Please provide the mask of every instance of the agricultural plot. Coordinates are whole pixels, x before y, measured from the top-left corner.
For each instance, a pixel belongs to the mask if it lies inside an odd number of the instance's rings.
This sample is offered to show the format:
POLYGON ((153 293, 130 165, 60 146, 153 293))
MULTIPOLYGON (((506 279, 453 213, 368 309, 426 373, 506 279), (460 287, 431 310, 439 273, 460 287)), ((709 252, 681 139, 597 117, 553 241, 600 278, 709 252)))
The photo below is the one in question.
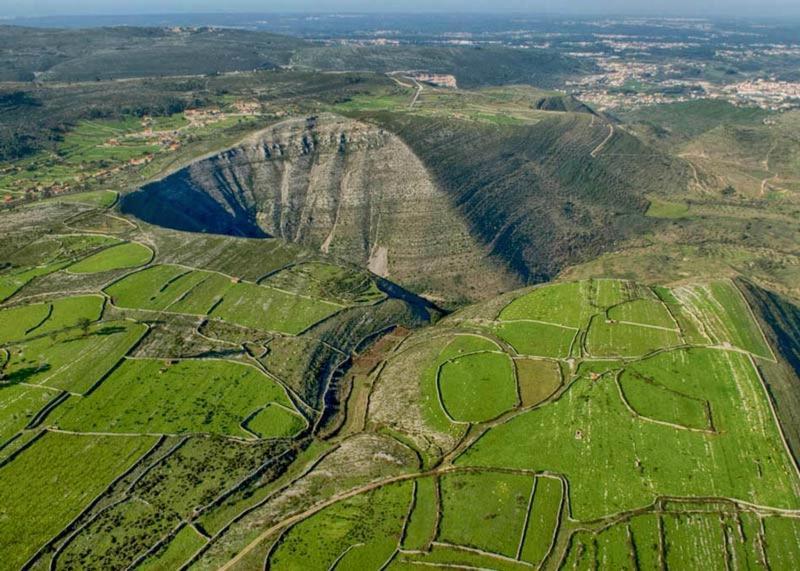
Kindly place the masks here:
POLYGON ((23 305, 0 310, 0 343, 6 343, 57 332, 76 326, 84 320, 91 322, 99 319, 103 308, 103 298, 99 296, 81 296, 56 299, 52 302, 23 305))
MULTIPOLYGON (((37 413, 57 397, 58 393, 34 387, 10 384, 10 386, 0 386, 0 447, 4 444, 18 432, 24 428, 37 413)), ((4 377, 2 381, 8 381, 4 377)))
POLYGON ((407 525, 402 547, 409 550, 421 550, 428 546, 433 539, 436 531, 436 525, 439 515, 438 509, 437 490, 438 482, 432 477, 416 479, 413 510, 407 525))
POLYGON ((271 403, 259 411, 245 423, 246 428, 261 438, 292 437, 306 426, 306 422, 296 412, 281 405, 271 403))
POLYGON ((672 291, 686 309, 698 320, 702 322, 705 334, 716 344, 731 345, 764 358, 772 358, 772 353, 741 294, 731 282, 721 281, 702 285, 682 287, 672 291))
POLYGON ((441 478, 442 513, 438 541, 451 544, 466 546, 512 558, 516 557, 525 524, 526 515, 534 481, 530 475, 487 472, 448 474, 441 478))
POLYGON ((608 311, 608 318, 613 321, 639 324, 668 329, 677 329, 676 324, 664 303, 658 300, 652 299, 637 299, 610 308, 608 311))
POLYGON ((411 498, 412 482, 406 482, 387 486, 338 502, 297 524, 282 536, 268 559, 269 568, 327 571, 335 566, 344 569, 378 569, 392 557, 401 539, 401 534, 411 498))
POLYGON ((211 312, 212 316, 253 328, 290 334, 297 334, 318 322, 340 311, 342 306, 328 302, 288 293, 275 289, 247 283, 237 283, 229 290, 220 304, 211 312))
POLYGON ((7 465, 0 468, 0 478, 5 483, 0 489, 0 558, 8 568, 18 569, 42 546, 79 514, 86 505, 106 488, 112 480, 131 466, 155 443, 155 439, 146 437, 125 438, 47 433, 7 465))
POLYGON ((443 364, 439 371, 438 385, 444 410, 453 420, 461 422, 483 422, 498 416, 504 412, 513 408, 518 404, 517 387, 514 370, 511 359, 503 353, 473 353, 462 357, 455 358, 443 364))
MULTIPOLYGON (((629 530, 627 525, 617 525, 609 528, 600 533, 596 536, 597 562, 599 569, 608 569, 633 571, 637 568, 635 564, 634 554, 632 553, 628 537, 629 530)), ((681 569, 687 567, 676 567, 674 568, 681 569)))
POLYGON ((502 310, 498 318, 500 321, 534 320, 557 324, 576 329, 584 325, 591 315, 598 311, 590 302, 592 294, 592 281, 582 281, 538 287, 529 293, 514 300, 502 310))
POLYGON ((606 321, 601 313, 593 318, 586 338, 586 349, 590 355, 598 357, 629 357, 642 356, 657 350, 682 345, 683 341, 678 330, 652 327, 626 323, 606 321))
POLYGON ((668 568, 681 569, 687 569, 694 566, 702 560, 704 569, 723 571, 727 569, 725 539, 719 516, 715 514, 669 514, 662 517, 665 535, 665 557, 668 568))
POLYGON ((90 205, 99 208, 110 208, 116 201, 118 196, 118 192, 108 190, 93 191, 59 196, 51 200, 62 202, 75 202, 90 205))
POLYGON ((629 523, 631 538, 636 560, 640 569, 654 569, 659 568, 661 559, 663 556, 663 548, 661 544, 661 537, 659 529, 660 519, 658 515, 648 514, 632 518, 629 523))
POLYGON ((519 387, 521 404, 525 407, 538 404, 553 394, 562 383, 560 368, 558 362, 549 360, 522 358, 518 358, 513 361, 516 368, 519 387))
POLYGON ((68 271, 75 273, 96 273, 118 269, 135 268, 149 263, 153 256, 153 252, 144 245, 132 242, 113 246, 78 262, 69 267, 68 271))
POLYGON ((231 279, 220 274, 208 272, 204 272, 204 279, 200 282, 196 284, 184 295, 178 298, 175 302, 168 306, 170 312, 184 313, 198 315, 207 315, 212 308, 221 301, 226 293, 233 285, 231 279))
POLYGON ((692 396, 703 394, 694 387, 681 387, 674 389, 640 374, 634 370, 623 372, 619 379, 620 386, 623 396, 632 409, 640 416, 688 428, 699 430, 713 431, 711 403, 701 396, 692 396), (680 388, 688 391, 681 392, 680 388))
POLYGON ((2 371, 8 383, 27 383, 77 393, 84 393, 97 383, 140 340, 147 330, 145 325, 128 321, 99 322, 83 330, 70 330, 66 332, 37 337, 31 340, 8 348, 9 359, 2 371))
POLYGON ((492 329, 493 333, 513 347, 516 352, 521 355, 558 358, 566 358, 569 354, 571 345, 578 331, 558 325, 552 325, 544 323, 521 321, 513 322, 501 322, 492 329))
POLYGON ((145 560, 139 568, 144 571, 160 571, 166 569, 178 569, 199 549, 206 543, 206 540, 200 536, 198 532, 194 531, 191 526, 186 525, 182 527, 178 533, 160 550, 150 557, 145 560))
POLYGON ((800 564, 800 523, 797 519, 774 517, 764 518, 764 528, 766 536, 766 554, 769 565, 773 569, 797 569, 800 564))
MULTIPOLYGON (((254 411, 270 403, 276 403, 292 409, 291 403, 282 388, 253 367, 231 361, 213 360, 190 360, 171 362, 149 359, 127 359, 89 396, 65 403, 57 409, 53 421, 64 429, 87 432, 140 433, 209 433, 252 438, 240 425, 254 411)), ((285 428, 273 419, 268 419, 259 427, 270 437, 282 435, 266 433, 270 429, 281 430, 285 428)))
POLYGON ((381 292, 374 280, 367 272, 355 270, 327 263, 314 261, 297 264, 286 269, 270 275, 259 283, 266 286, 307 295, 340 304, 364 304, 373 303, 386 298, 385 294, 381 292))
POLYGON ((532 497, 532 502, 529 508, 528 519, 523 540, 520 544, 519 559, 535 565, 540 565, 548 555, 554 542, 558 528, 563 497, 563 483, 559 480, 542 476, 535 478, 535 486, 532 497))
POLYGON ((416 553, 402 552, 398 553, 387 568, 389 570, 402 571, 418 570, 427 567, 439 567, 447 569, 489 569, 497 571, 530 571, 531 567, 523 562, 491 554, 478 552, 469 548, 440 544, 434 544, 429 551, 416 553))
POLYGON ((800 503, 800 482, 785 450, 756 373, 749 360, 741 354, 709 349, 695 349, 663 353, 629 367, 630 371, 653 379, 664 387, 709 401, 716 434, 692 431, 633 415, 622 399, 619 389, 612 376, 579 379, 556 401, 544 407, 518 415, 511 420, 490 430, 456 461, 457 465, 556 471, 569 479, 573 513, 579 519, 596 517, 651 503, 656 495, 732 497, 775 507, 797 508, 800 503), (609 473, 615 474, 600 491, 595 485, 609 473))
POLYGON ((127 276, 109 286, 105 291, 119 307, 157 311, 165 310, 206 278, 205 272, 198 272, 175 266, 157 265, 127 276))

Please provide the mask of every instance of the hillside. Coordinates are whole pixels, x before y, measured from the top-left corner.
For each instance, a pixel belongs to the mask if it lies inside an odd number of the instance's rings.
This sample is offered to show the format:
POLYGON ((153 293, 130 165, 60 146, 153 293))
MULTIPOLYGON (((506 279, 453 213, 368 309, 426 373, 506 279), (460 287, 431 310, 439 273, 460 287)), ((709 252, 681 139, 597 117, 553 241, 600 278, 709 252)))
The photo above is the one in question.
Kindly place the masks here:
POLYGON ((465 291, 499 290, 516 279, 497 262, 486 258, 480 243, 470 235, 469 229, 412 151, 396 136, 370 125, 327 114, 311 119, 293 119, 281 122, 245 140, 235 148, 203 160, 122 198, 121 209, 149 222, 181 230, 253 237, 271 236, 306 245, 368 268, 377 274, 415 287, 418 291, 441 296, 452 291, 454 281, 465 291))

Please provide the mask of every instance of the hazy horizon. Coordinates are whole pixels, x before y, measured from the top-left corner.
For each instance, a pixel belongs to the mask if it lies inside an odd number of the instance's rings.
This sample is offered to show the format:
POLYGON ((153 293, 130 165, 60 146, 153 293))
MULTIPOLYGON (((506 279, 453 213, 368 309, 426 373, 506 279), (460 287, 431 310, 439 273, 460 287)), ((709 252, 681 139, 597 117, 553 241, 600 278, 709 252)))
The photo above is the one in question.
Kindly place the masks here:
POLYGON ((437 0, 433 1, 413 0, 391 0, 378 4, 365 0, 299 0, 287 1, 229 0, 225 5, 225 10, 219 10, 219 3, 213 0, 140 0, 112 6, 104 0, 20 0, 11 5, 0 7, 0 18, 29 18, 63 16, 126 16, 179 14, 294 13, 357 13, 386 14, 443 13, 541 14, 573 16, 631 15, 675 17, 757 17, 761 19, 788 17, 800 17, 800 3, 795 0, 708 0, 704 1, 678 0, 653 0, 644 6, 637 0, 607 0, 603 2, 588 0, 563 0, 558 2, 547 0, 500 0, 489 2, 474 0, 437 0))

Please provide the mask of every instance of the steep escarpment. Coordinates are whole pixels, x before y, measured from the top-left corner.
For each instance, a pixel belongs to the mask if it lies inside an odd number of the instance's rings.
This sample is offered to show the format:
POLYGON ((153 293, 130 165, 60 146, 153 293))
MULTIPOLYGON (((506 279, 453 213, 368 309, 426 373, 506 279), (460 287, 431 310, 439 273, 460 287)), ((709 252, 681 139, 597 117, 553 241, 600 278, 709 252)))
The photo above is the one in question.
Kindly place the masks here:
POLYGON ((198 161, 188 167, 124 197, 121 208, 151 223, 181 230, 253 237, 271 236, 317 248, 322 251, 369 267, 373 272, 433 296, 474 298, 518 284, 518 279, 501 264, 502 260, 489 258, 483 245, 471 235, 469 227, 414 153, 399 138, 379 127, 327 114, 320 117, 288 120, 253 136, 231 149, 198 161))

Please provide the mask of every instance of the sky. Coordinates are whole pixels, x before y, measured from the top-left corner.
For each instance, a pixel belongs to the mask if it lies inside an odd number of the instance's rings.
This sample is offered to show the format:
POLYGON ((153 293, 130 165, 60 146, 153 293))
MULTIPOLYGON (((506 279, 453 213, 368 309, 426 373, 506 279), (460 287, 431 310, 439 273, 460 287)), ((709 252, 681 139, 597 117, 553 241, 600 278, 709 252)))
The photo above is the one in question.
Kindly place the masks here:
POLYGON ((0 0, 0 17, 105 14, 153 14, 199 12, 387 12, 478 12, 493 13, 504 12, 570 14, 626 14, 746 17, 780 18, 785 16, 800 17, 800 0, 400 0, 226 0, 222 3, 218 0, 0 0))

